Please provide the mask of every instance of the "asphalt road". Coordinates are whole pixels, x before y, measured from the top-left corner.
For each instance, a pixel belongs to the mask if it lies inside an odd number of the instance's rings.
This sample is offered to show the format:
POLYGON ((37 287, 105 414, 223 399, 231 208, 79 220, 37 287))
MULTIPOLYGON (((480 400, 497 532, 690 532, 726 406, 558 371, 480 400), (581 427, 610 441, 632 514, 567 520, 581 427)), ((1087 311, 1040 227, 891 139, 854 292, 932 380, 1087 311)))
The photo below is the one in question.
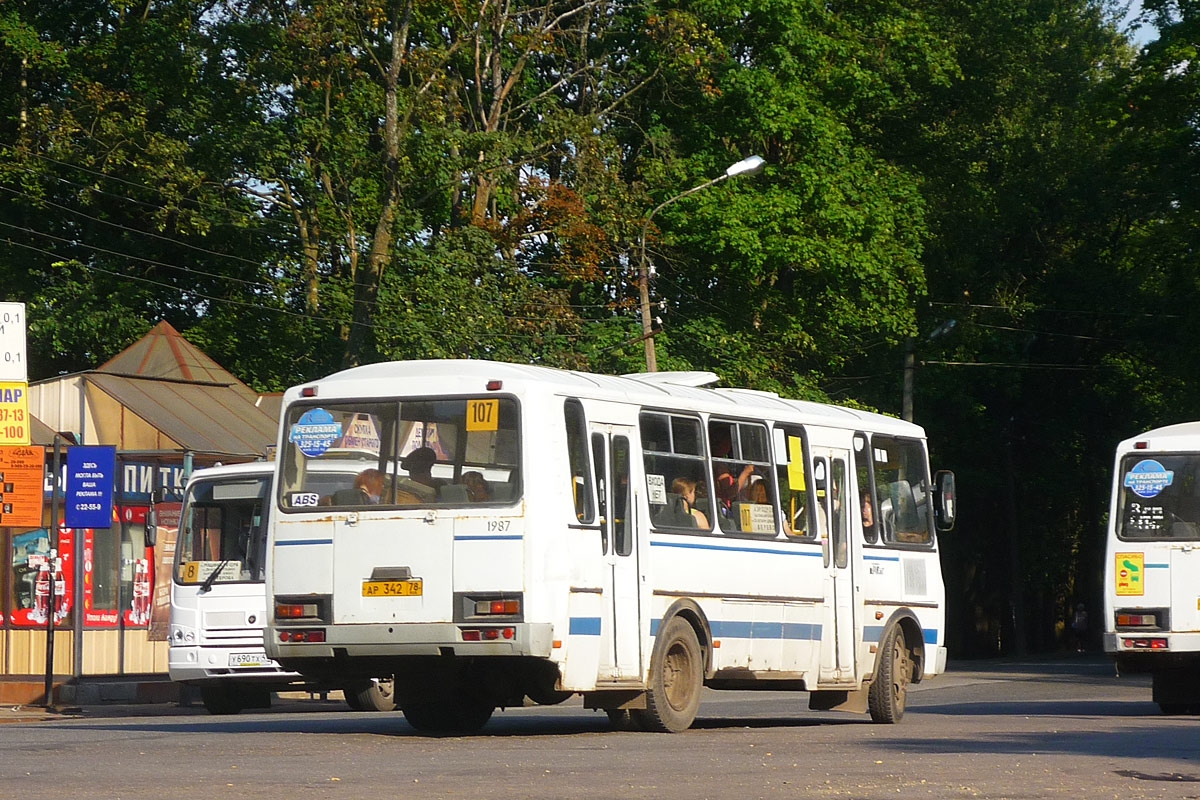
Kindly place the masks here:
POLYGON ((399 714, 353 713, 336 701, 287 700, 269 712, 212 718, 199 709, 164 707, 87 708, 79 715, 0 725, 0 798, 184 798, 213 797, 299 798, 317 796, 356 798, 668 798, 749 800, 759 798, 1200 798, 1200 718, 1159 716, 1146 677, 1118 677, 1103 658, 1085 657, 1046 661, 959 663, 935 680, 913 687, 907 716, 898 726, 876 725, 865 716, 806 710, 806 694, 707 692, 694 729, 678 735, 612 732, 603 714, 583 709, 578 703, 499 711, 478 736, 427 737, 414 732, 399 714))

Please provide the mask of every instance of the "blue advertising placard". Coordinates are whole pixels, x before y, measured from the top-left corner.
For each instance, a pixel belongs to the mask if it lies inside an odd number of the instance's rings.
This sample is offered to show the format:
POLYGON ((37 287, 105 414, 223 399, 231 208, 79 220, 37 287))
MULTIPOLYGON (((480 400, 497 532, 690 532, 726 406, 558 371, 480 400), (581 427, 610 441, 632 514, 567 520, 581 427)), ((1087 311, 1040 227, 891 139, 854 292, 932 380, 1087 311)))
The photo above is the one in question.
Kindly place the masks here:
POLYGON ((67 449, 67 467, 64 518, 65 526, 73 528, 112 528, 114 478, 115 474, 115 446, 75 446, 67 449))

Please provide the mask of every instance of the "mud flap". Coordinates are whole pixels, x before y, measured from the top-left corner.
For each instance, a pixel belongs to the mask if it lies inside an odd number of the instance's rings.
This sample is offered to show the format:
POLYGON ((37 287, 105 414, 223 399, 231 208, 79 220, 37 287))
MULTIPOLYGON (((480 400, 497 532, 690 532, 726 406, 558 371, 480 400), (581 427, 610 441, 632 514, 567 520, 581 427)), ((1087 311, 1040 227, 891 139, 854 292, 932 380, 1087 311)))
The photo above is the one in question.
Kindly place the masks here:
POLYGON ((868 687, 864 685, 860 690, 824 690, 810 692, 809 710, 824 711, 832 710, 862 713, 868 712, 868 687))

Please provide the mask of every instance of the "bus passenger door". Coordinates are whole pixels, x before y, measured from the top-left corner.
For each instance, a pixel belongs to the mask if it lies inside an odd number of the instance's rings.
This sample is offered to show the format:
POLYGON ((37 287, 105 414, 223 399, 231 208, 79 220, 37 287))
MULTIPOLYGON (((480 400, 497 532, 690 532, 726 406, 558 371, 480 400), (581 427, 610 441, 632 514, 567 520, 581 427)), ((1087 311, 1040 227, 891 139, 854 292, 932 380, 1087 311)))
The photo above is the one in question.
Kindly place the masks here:
POLYGON ((626 426, 593 424, 591 437, 600 505, 604 567, 604 614, 601 625, 601 648, 598 678, 603 681, 636 680, 641 677, 639 567, 633 482, 630 474, 632 429, 626 426))
POLYGON ((850 516, 854 508, 848 490, 849 450, 840 448, 814 446, 810 448, 813 460, 813 474, 817 489, 818 519, 825 569, 824 590, 824 621, 822 633, 819 684, 849 683, 855 681, 855 635, 853 561, 851 557, 850 516))

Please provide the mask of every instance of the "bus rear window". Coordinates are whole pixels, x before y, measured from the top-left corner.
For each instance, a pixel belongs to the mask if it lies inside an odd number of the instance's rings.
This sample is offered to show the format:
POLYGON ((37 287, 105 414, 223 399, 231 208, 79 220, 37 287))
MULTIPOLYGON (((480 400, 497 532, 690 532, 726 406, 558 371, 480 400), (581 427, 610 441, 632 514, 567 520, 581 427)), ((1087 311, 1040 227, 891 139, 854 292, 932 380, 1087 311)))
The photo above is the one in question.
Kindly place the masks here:
POLYGON ((1159 454, 1139 453, 1122 458, 1119 478, 1118 533, 1122 539, 1153 540, 1158 539, 1200 539, 1200 454, 1159 454))
POLYGON ((321 507, 366 507, 374 505, 412 507, 482 504, 508 504, 519 499, 519 447, 517 402, 509 398, 492 396, 477 398, 435 399, 383 402, 346 402, 294 405, 288 410, 281 459, 280 504, 285 511, 315 510, 321 507))

